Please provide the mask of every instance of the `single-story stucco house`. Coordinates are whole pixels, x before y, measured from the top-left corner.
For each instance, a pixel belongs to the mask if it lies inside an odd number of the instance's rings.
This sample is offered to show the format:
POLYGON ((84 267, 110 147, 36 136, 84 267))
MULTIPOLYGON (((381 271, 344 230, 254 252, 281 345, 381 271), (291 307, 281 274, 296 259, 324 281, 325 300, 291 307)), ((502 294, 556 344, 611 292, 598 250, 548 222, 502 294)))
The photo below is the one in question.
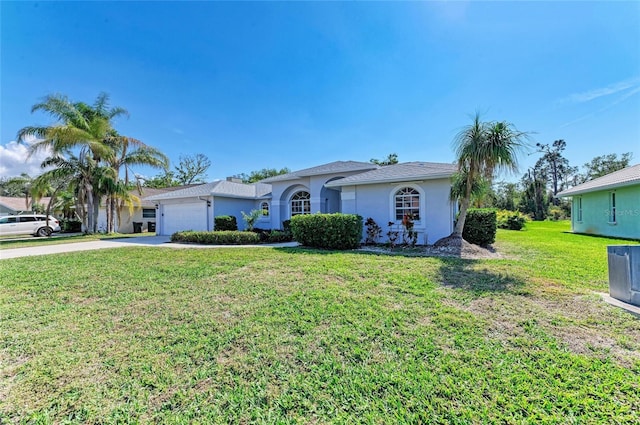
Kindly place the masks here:
POLYGON ((573 232, 631 239, 640 239, 640 163, 584 183, 558 193, 557 197, 572 197, 572 206, 571 223, 573 232))
POLYGON ((451 177, 456 171, 456 165, 443 163, 411 162, 386 166, 354 161, 337 161, 265 179, 255 184, 246 184, 228 179, 147 197, 144 201, 158 204, 157 234, 168 235, 181 230, 214 230, 214 217, 222 215, 232 215, 237 218, 239 230, 244 228, 241 211, 248 213, 254 209, 265 211, 254 227, 265 229, 282 229, 284 221, 298 214, 342 212, 361 215, 365 220, 371 216, 383 230, 383 241, 388 228, 388 223, 399 226, 405 214, 413 214, 419 243, 431 243, 452 233, 457 204, 450 199, 451 177))

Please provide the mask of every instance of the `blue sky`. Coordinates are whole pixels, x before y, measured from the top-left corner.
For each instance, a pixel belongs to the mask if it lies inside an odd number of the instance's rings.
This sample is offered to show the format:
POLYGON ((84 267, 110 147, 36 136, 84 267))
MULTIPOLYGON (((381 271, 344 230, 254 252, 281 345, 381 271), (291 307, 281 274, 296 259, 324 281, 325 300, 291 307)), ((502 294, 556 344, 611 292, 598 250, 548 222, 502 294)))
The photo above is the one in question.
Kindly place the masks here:
MULTIPOLYGON (((550 143, 559 138, 567 141, 566 155, 573 165, 581 165, 600 154, 634 152, 634 164, 640 159, 640 2, 463 2, 353 3, 67 2, 0 2, 1 26, 0 124, 0 177, 33 170, 38 157, 24 163, 24 147, 14 143, 17 130, 26 125, 51 123, 48 117, 30 112, 31 106, 48 93, 62 93, 77 101, 92 102, 100 92, 110 93, 112 104, 128 108, 131 118, 115 121, 120 133, 137 138, 164 151, 175 164, 181 154, 204 153, 212 160, 209 180, 266 167, 304 168, 336 160, 367 160, 396 152, 401 161, 453 162, 451 139, 477 109, 484 112, 485 120, 507 120, 521 129, 534 132, 533 142, 550 143)), ((521 162, 523 173, 538 157, 524 155, 521 162)), ((140 170, 141 174, 154 175, 156 171, 140 170)))

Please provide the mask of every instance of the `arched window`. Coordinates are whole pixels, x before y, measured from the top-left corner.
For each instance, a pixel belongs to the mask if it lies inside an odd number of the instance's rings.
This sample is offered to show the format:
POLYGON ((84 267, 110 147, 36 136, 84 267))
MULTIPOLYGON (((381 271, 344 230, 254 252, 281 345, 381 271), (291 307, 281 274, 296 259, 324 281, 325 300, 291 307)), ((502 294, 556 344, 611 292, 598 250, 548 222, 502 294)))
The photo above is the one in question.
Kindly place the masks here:
POLYGON ((300 191, 295 194, 291 199, 290 203, 291 207, 291 216, 302 214, 310 214, 310 196, 309 192, 304 191, 300 191))
POLYGON ((397 191, 395 195, 395 220, 402 221, 405 215, 410 215, 414 221, 420 220, 420 193, 415 189, 408 186, 397 191))
POLYGON ((262 202, 260 205, 261 213, 262 211, 262 216, 267 217, 269 216, 269 203, 267 202, 262 202))

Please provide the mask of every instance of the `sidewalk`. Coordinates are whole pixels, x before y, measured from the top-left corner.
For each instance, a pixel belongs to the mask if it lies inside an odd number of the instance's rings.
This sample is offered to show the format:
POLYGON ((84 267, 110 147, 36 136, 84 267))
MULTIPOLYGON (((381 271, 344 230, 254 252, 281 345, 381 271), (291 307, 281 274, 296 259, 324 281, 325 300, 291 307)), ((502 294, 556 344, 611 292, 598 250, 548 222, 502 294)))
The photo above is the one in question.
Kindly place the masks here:
POLYGON ((61 253, 105 249, 136 246, 149 247, 164 247, 178 249, 204 249, 227 248, 257 248, 280 247, 294 247, 298 245, 296 242, 290 242, 275 244, 249 245, 203 245, 170 243, 170 236, 145 236, 147 237, 115 239, 92 241, 63 244, 47 245, 12 249, 0 250, 0 260, 31 256, 48 255, 61 253))

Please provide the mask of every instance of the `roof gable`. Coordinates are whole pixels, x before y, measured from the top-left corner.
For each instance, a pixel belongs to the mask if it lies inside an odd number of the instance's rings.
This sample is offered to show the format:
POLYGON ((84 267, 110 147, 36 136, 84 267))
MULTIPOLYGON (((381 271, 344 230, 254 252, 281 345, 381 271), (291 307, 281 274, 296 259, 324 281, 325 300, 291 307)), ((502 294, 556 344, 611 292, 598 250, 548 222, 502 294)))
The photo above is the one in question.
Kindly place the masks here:
POLYGON ((296 171, 289 173, 267 178, 260 181, 263 183, 268 183, 281 181, 296 180, 302 177, 306 177, 310 176, 339 173, 343 172, 366 171, 381 167, 375 164, 355 161, 335 161, 330 163, 324 164, 317 166, 296 171))
POLYGON ((610 189, 632 185, 640 184, 640 164, 634 165, 598 178, 594 179, 558 193, 557 197, 567 197, 591 192, 610 189))
POLYGON ((457 170, 456 164, 422 162, 409 162, 385 166, 366 172, 354 175, 341 179, 327 183, 326 187, 337 187, 351 185, 371 184, 389 182, 397 182, 417 180, 429 180, 441 178, 450 178, 457 170))
POLYGON ((225 180, 218 180, 213 182, 189 187, 182 189, 146 197, 143 199, 146 201, 152 201, 170 199, 175 199, 208 196, 215 196, 254 199, 268 197, 271 191, 271 185, 262 183, 247 184, 234 182, 225 180))

